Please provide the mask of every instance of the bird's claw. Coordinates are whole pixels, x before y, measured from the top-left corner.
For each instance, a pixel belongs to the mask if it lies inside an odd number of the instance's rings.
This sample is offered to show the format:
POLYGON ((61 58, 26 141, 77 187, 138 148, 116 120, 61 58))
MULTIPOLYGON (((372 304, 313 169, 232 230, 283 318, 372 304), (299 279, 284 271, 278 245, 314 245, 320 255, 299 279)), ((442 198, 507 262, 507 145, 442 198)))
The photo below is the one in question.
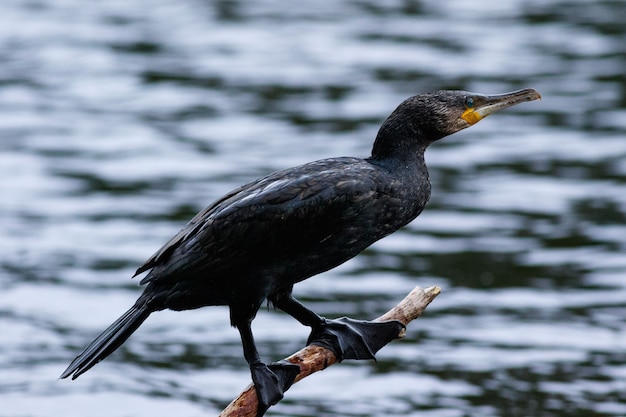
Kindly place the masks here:
POLYGON ((251 371, 252 377, 257 395, 258 401, 257 417, 263 416, 269 407, 276 404, 282 399, 284 394, 293 383, 300 370, 298 365, 285 361, 281 361, 266 365, 260 362, 251 365, 251 371))
POLYGON ((397 339, 405 327, 400 321, 385 321, 381 322, 361 321, 345 317, 333 320, 324 319, 323 323, 313 328, 307 343, 324 347, 332 351, 339 361, 346 359, 374 359, 375 353, 392 340, 397 339))

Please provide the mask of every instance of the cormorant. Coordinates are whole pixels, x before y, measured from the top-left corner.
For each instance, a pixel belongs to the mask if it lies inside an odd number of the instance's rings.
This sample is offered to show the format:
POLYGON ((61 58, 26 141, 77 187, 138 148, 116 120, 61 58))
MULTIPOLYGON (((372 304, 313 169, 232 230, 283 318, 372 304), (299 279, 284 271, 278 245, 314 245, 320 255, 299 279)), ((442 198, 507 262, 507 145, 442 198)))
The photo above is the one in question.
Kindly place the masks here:
POLYGON ((245 359, 249 364, 259 400, 259 416, 280 400, 299 372, 297 365, 282 362, 266 365, 261 361, 253 339, 251 323, 260 307, 266 300, 313 330, 308 342, 327 344, 340 359, 369 359, 388 341, 396 337, 402 326, 399 322, 371 323, 348 319, 330 320, 321 317, 298 302, 291 294, 294 284, 344 263, 378 240, 394 232, 417 217, 428 202, 431 190, 424 152, 431 143, 474 124, 491 113, 525 101, 541 99, 536 90, 526 89, 500 95, 483 95, 460 91, 441 91, 413 96, 400 104, 381 126, 374 143, 371 156, 365 159, 346 157, 327 159, 276 172, 233 190, 193 217, 183 229, 137 269, 135 276, 149 270, 141 283, 147 286, 134 305, 80 353, 61 375, 75 379, 117 349, 153 312, 166 309, 184 310, 213 305, 229 305, 231 324, 240 331, 245 359))

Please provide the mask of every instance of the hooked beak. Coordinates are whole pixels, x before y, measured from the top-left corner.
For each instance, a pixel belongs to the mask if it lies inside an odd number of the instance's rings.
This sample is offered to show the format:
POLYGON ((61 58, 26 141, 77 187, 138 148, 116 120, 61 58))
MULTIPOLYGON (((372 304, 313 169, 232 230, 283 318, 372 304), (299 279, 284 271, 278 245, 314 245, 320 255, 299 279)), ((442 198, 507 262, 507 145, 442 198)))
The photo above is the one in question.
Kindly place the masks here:
POLYGON ((513 106, 522 102, 537 100, 541 100, 541 96, 535 89, 525 89, 508 93, 493 95, 476 95, 475 105, 465 110, 460 117, 470 125, 472 125, 489 115, 500 110, 513 106))

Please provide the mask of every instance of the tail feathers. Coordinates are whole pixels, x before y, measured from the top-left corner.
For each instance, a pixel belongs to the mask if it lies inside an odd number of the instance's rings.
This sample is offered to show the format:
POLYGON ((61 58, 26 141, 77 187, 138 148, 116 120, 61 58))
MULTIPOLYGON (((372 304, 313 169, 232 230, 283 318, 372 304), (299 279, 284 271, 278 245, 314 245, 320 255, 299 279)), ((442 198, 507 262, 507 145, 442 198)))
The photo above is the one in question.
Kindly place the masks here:
POLYGON ((65 378, 72 375, 72 379, 75 379, 116 350, 147 318, 151 312, 145 305, 135 305, 112 324, 79 354, 62 374, 59 378, 65 378))

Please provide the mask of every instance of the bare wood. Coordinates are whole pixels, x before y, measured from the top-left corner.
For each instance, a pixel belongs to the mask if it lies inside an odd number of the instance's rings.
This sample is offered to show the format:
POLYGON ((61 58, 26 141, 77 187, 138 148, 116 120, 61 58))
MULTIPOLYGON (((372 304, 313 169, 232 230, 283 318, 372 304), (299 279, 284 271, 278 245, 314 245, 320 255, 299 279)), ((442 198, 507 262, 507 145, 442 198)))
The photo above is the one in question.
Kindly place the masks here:
MULTIPOLYGON (((418 286, 413 289, 399 304, 373 321, 379 321, 398 320, 406 326, 411 321, 419 317, 424 310, 441 291, 439 287, 434 286, 424 289, 418 286)), ((314 345, 309 345, 285 359, 300 366, 300 372, 296 378, 296 382, 318 371, 323 370, 337 362, 335 355, 329 349, 314 345)), ((252 383, 234 400, 223 410, 219 417, 255 417, 257 410, 257 395, 252 383)), ((405 337, 404 331, 397 338, 405 337)))

